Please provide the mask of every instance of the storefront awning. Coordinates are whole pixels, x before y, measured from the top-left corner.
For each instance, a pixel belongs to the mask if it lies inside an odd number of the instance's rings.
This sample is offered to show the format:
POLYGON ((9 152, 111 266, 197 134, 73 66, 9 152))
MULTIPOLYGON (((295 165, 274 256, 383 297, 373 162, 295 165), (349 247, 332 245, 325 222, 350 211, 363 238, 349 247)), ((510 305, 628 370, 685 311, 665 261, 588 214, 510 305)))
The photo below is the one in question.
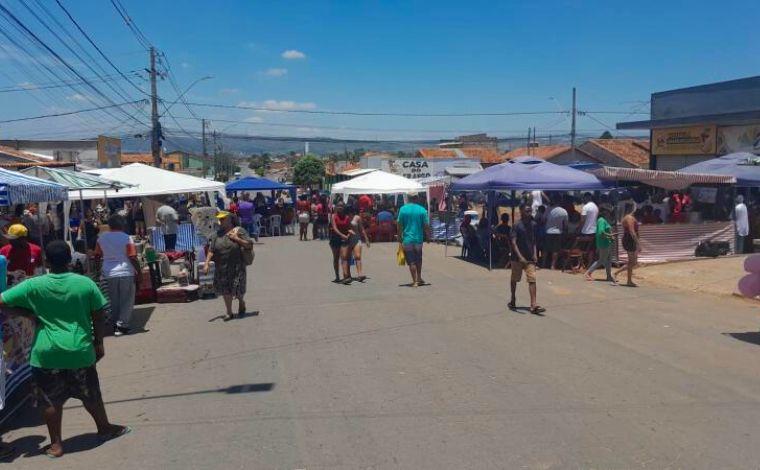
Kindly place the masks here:
POLYGON ((736 179, 734 176, 693 173, 686 173, 675 171, 652 170, 633 168, 603 167, 590 172, 602 180, 609 181, 634 181, 668 190, 678 190, 686 188, 693 185, 708 184, 736 184, 736 179))

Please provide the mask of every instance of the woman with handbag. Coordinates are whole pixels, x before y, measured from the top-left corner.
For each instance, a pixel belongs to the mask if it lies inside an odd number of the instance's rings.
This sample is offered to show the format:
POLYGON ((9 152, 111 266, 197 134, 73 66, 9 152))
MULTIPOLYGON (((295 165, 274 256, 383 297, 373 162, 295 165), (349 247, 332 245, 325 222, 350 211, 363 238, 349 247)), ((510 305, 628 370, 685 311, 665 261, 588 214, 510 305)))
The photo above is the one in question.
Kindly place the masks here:
POLYGON ((246 290, 247 275, 246 268, 253 262, 253 243, 245 229, 235 226, 233 214, 227 211, 220 211, 216 217, 220 224, 220 228, 217 234, 209 240, 209 250, 203 268, 203 273, 208 274, 211 260, 215 262, 214 279, 214 287, 217 295, 222 295, 226 310, 225 321, 235 318, 232 309, 232 304, 234 297, 239 301, 238 317, 244 316, 246 312, 244 297, 246 290))

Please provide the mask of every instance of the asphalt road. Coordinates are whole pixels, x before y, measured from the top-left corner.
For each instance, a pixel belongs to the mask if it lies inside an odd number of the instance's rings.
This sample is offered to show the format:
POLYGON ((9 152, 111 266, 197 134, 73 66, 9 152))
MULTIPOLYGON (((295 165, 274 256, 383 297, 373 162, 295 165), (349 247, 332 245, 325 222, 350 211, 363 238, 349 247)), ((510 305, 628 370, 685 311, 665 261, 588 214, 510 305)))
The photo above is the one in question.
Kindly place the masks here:
MULTIPOLYGON (((674 290, 615 287, 556 272, 539 271, 539 302, 548 309, 544 317, 506 310, 507 276, 504 271, 490 271, 444 255, 442 246, 426 246, 424 278, 432 285, 410 289, 408 271, 395 265, 395 245, 373 245, 366 255, 368 282, 349 286, 332 285, 331 260, 326 243, 282 238, 261 240, 249 278, 249 306, 261 314, 226 323, 215 319, 222 311, 221 299, 157 307, 139 312, 147 320, 145 333, 106 341, 107 355, 99 367, 108 412, 114 421, 134 426, 134 433, 99 447, 95 445, 92 425, 82 408, 72 401, 64 415, 66 457, 52 462, 35 450, 47 443, 46 431, 38 422, 18 420, 4 439, 16 443, 24 453, 11 463, 13 469, 133 468, 138 469, 466 469, 638 468, 743 469, 760 467, 760 339, 757 306, 748 302, 674 290)), ((527 305, 527 287, 521 283, 519 304, 527 305)))

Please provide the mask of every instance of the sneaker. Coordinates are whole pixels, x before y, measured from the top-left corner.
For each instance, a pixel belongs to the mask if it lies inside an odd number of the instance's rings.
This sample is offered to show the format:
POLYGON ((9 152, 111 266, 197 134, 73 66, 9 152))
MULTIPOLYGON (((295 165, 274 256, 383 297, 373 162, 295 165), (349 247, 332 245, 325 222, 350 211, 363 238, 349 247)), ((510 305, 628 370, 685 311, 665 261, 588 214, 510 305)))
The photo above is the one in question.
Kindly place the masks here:
POLYGON ((118 337, 126 335, 129 335, 131 330, 129 328, 123 327, 116 327, 114 332, 114 336, 118 337))

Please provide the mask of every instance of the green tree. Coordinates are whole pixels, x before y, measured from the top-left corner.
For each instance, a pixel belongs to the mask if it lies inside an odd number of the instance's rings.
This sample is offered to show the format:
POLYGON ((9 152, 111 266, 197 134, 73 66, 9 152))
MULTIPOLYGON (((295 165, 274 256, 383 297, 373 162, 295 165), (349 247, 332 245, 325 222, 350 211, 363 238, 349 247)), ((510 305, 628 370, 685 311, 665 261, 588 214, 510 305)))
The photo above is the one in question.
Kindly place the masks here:
POLYGON ((265 169, 261 167, 259 167, 255 169, 255 172, 258 176, 263 177, 265 174, 265 169))
POLYGON ((312 186, 320 183, 325 174, 325 167, 322 160, 314 156, 308 155, 299 160, 295 165, 293 169, 294 172, 293 181, 296 185, 305 186, 312 186))
POLYGON ((604 133, 598 138, 603 139, 612 139, 614 138, 612 134, 608 131, 604 131, 604 133))

